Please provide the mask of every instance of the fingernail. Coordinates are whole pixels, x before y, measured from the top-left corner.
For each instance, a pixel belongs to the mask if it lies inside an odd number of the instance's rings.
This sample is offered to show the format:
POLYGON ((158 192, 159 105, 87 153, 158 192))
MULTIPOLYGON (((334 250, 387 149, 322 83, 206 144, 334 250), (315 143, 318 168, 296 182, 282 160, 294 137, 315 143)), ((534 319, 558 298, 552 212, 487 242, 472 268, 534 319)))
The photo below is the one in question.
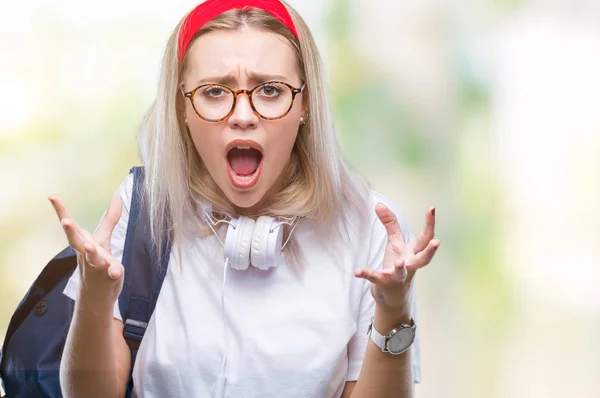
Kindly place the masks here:
POLYGON ((435 211, 436 211, 435 207, 433 207, 431 212, 434 217, 435 215, 435 211))

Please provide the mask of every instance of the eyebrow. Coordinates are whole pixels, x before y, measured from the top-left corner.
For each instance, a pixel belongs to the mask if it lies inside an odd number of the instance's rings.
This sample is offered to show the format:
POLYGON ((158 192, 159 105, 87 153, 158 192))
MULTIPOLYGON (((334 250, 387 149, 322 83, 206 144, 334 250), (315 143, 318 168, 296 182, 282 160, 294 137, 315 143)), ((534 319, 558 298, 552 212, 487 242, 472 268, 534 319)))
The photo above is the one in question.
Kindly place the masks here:
MULTIPOLYGON (((227 85, 233 85, 239 82, 236 75, 232 73, 227 75, 221 76, 217 76, 207 77, 200 80, 196 82, 197 86, 209 83, 215 83, 227 85)), ((269 81, 280 81, 287 82, 287 78, 281 75, 273 74, 265 74, 253 72, 248 72, 247 74, 249 82, 253 83, 258 84, 269 81)))

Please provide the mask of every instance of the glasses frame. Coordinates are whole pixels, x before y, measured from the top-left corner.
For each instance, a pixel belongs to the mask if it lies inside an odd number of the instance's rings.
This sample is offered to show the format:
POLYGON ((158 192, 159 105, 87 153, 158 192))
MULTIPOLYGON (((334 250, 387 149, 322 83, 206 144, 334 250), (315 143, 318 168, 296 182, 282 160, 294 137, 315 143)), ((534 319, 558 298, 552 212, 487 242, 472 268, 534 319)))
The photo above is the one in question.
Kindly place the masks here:
POLYGON ((299 89, 287 83, 280 81, 268 81, 258 85, 250 90, 243 89, 235 90, 225 85, 217 83, 209 83, 201 85, 189 92, 185 92, 182 84, 181 88, 182 94, 189 99, 192 106, 196 114, 205 121, 215 123, 220 122, 228 118, 234 112, 237 101, 237 97, 241 94, 246 94, 248 97, 250 105, 254 113, 261 118, 267 120, 277 120, 286 116, 292 109, 297 94, 301 93, 305 88, 306 84, 303 84, 299 89), (281 84, 286 86, 291 90, 292 96, 292 100, 289 107, 281 116, 275 117, 266 117, 259 113, 256 109, 253 102, 252 97, 253 92, 257 89, 268 84, 281 84), (209 86, 218 86, 232 93, 233 95, 233 101, 231 109, 225 116, 219 119, 209 119, 200 114, 200 113, 196 108, 193 99, 197 90, 209 86))

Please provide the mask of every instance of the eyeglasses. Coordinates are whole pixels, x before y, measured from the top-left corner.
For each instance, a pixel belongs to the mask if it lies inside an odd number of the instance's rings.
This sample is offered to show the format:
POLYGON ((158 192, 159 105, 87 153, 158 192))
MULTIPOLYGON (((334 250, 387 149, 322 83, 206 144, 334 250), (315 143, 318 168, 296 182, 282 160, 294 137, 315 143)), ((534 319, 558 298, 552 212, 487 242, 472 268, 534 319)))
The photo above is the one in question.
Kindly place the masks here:
POLYGON ((219 122, 230 116, 234 111, 238 95, 243 94, 248 95, 250 104, 254 112, 263 119, 274 120, 282 118, 288 114, 293 105, 296 95, 304 90, 305 84, 300 88, 296 88, 286 83, 277 81, 270 81, 261 84, 250 90, 241 89, 236 91, 224 85, 218 84, 204 84, 189 92, 184 92, 181 85, 182 94, 189 99, 196 114, 205 121, 212 122, 219 122))

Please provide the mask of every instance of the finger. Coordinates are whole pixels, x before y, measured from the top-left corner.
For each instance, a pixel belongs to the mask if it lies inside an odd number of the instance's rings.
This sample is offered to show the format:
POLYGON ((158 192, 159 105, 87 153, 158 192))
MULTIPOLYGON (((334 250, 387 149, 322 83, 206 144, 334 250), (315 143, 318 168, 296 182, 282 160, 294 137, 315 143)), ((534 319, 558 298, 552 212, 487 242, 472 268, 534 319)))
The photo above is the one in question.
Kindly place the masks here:
POLYGON ((399 260, 394 266, 394 273, 395 279, 401 282, 403 282, 407 277, 408 273, 404 260, 399 260))
POLYGON ((72 218, 65 205, 60 198, 59 198, 55 196, 49 196, 48 198, 54 208, 57 215, 59 219, 59 221, 61 221, 66 218, 72 219, 72 218))
MULTIPOLYGON (((80 235, 84 245, 87 244, 89 248, 90 244, 93 248, 93 251, 100 253, 97 255, 104 256, 101 252, 102 248, 98 246, 97 242, 92 234, 88 231, 84 229, 80 228, 79 231, 79 235, 80 235)), ((100 264, 93 263, 93 265, 97 265, 99 266, 100 264)), ((85 251, 85 246, 84 249, 85 251)))
POLYGON ((420 252, 415 256, 414 261, 410 263, 407 267, 409 271, 414 271, 427 265, 430 263, 432 259, 440 245, 440 241, 436 239, 432 239, 426 247, 425 249, 420 252))
POLYGON ((121 216, 122 210, 122 203, 121 199, 117 197, 113 197, 110 203, 102 222, 95 235, 97 241, 106 249, 108 249, 112 233, 121 216))
POLYGON ((85 229, 81 228, 79 228, 79 233, 84 240, 89 242, 96 246, 97 242, 95 238, 90 232, 85 229))
POLYGON ((100 268, 108 268, 110 264, 109 263, 99 250, 98 246, 91 242, 86 240, 83 245, 86 255, 86 262, 91 265, 100 268))
POLYGON ((372 269, 357 269, 355 272, 355 276, 359 278, 366 279, 372 283, 377 284, 385 283, 384 282, 384 278, 385 278, 382 273, 372 269))
POLYGON ((434 236, 435 222, 435 207, 431 206, 428 210, 426 214, 426 222, 424 227, 419 236, 416 240, 414 244, 414 252, 418 253, 425 249, 434 236))
POLYGON ((75 221, 71 216, 63 202, 57 197, 51 196, 48 198, 54 208, 57 215, 62 226, 65 231, 70 246, 79 252, 83 252, 82 246, 83 242, 80 235, 80 229, 78 225, 75 221))
POLYGON ((405 262, 403 259, 399 259, 389 268, 383 269, 381 272, 384 277, 386 282, 402 282, 406 279, 407 273, 405 262))
POLYGON ((84 252, 83 246, 84 240, 80 233, 79 234, 79 229, 77 225, 73 220, 69 218, 61 219, 61 225, 65 232, 69 245, 76 251, 80 253, 84 252))
POLYGON ((392 241, 395 243, 400 244, 402 248, 405 240, 402 233, 395 214, 385 205, 382 203, 378 203, 375 208, 376 213, 380 221, 384 226, 388 235, 388 241, 392 241))
POLYGON ((121 263, 113 259, 113 260, 110 264, 107 270, 107 274, 109 278, 113 280, 117 280, 123 277, 124 272, 124 268, 121 263))

